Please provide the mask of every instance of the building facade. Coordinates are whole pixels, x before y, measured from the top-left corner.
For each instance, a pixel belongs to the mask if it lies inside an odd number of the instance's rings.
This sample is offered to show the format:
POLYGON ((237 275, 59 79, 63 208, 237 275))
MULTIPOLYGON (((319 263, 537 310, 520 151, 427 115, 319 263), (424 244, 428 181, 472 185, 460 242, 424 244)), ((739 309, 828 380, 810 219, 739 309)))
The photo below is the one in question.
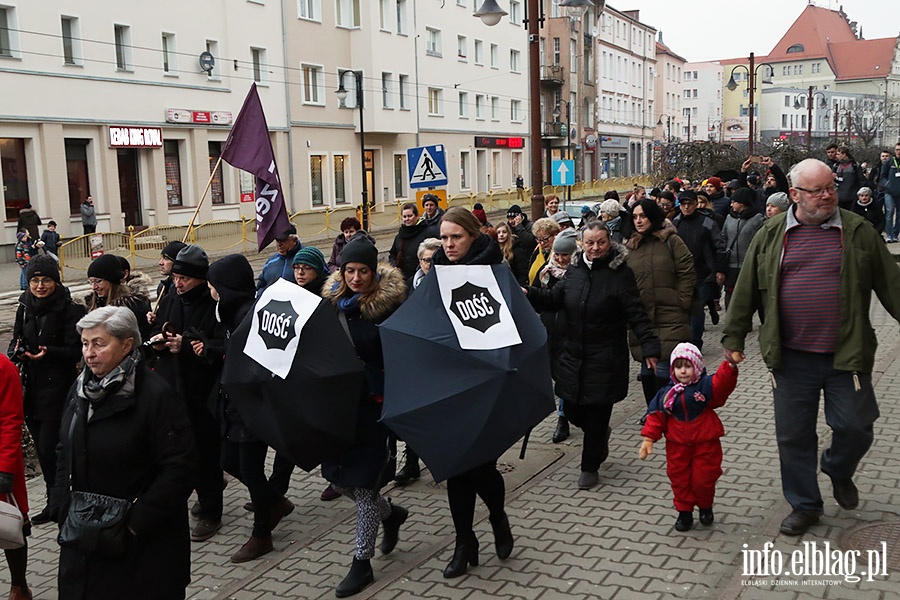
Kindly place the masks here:
POLYGON ((683 104, 682 115, 684 122, 679 131, 679 137, 686 140, 723 142, 722 117, 722 80, 723 68, 719 62, 707 62, 685 63, 683 69, 683 104))

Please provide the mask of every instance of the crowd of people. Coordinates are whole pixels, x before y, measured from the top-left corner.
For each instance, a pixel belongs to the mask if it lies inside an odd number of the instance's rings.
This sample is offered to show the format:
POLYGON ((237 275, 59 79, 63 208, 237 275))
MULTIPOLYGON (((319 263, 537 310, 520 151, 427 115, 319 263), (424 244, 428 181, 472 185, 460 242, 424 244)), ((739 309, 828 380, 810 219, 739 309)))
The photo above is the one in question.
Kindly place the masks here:
MULTIPOLYGON (((852 476, 873 440, 872 425, 878 414, 871 379, 875 342, 867 311, 872 290, 895 318, 900 318, 900 278, 883 242, 896 241, 896 200, 900 198, 900 143, 867 187, 846 149, 836 148, 833 164, 809 158, 791 167, 788 176, 768 158, 748 159, 733 182, 709 175, 700 186, 676 179, 649 191, 639 185, 621 200, 615 191, 581 213, 578 227, 554 195, 545 198, 546 214, 532 223, 519 205, 509 206, 504 223, 490 224, 482 205, 441 209, 436 195, 401 206, 401 224, 383 263, 373 238, 355 218, 344 219, 330 256, 301 242, 293 225, 275 236, 275 251, 257 275, 244 255, 233 254, 212 262, 200 246, 171 241, 161 252, 159 285, 111 253, 94 259, 87 271, 91 294, 75 299, 61 282, 57 260, 47 255, 30 256, 23 269, 24 284, 9 352, 23 385, 11 385, 16 369, 4 360, 1 405, 17 405, 0 427, 25 421, 36 445, 48 503, 27 521, 26 529, 53 521, 60 525, 59 593, 61 599, 103 597, 183 598, 190 576, 190 548, 215 536, 222 525, 225 473, 247 488, 252 524, 248 538, 231 556, 232 563, 250 562, 274 550, 271 533, 295 507, 288 497, 293 463, 277 453, 270 474, 265 473, 269 444, 252 431, 219 380, 233 334, 266 289, 280 279, 298 285, 332 305, 363 367, 353 443, 321 464, 325 500, 346 496, 356 508, 355 544, 349 572, 335 588, 338 598, 356 594, 375 580, 372 564, 380 528, 382 555, 394 551, 411 511, 380 494, 388 480, 402 486, 421 477, 420 459, 409 446, 397 470, 397 438, 380 420, 385 388, 385 363, 379 328, 433 272, 432 268, 506 264, 547 330, 548 358, 558 404, 554 444, 570 437, 570 423, 583 431, 578 489, 595 488, 608 455, 613 406, 627 397, 631 357, 638 365, 647 410, 641 421, 639 458, 646 459, 663 435, 679 531, 691 530, 696 507, 701 525, 712 525, 716 481, 721 474, 723 424, 715 412, 735 388, 746 336, 758 314, 762 355, 774 375, 775 419, 784 494, 792 508, 780 531, 797 536, 816 523, 823 507, 816 477, 816 427, 820 389, 825 389, 825 412, 834 437, 820 460, 840 506, 852 510, 860 500, 852 476), (717 325, 724 291, 726 357, 713 375, 706 374, 702 352, 706 319, 717 325), (118 501, 127 503, 122 516, 97 536, 77 524, 85 503, 114 511, 118 501), (763 178, 752 171, 758 163, 766 168, 763 178)), ((457 540, 443 577, 457 578, 479 562, 479 542, 472 526, 478 496, 487 505, 497 557, 509 558, 516 542, 505 506, 505 485, 495 457, 447 479, 447 498, 457 540)), ((0 493, 13 493, 23 514, 29 514, 20 454, 7 454, 7 439, 0 451, 0 493)), ((7 552, 14 600, 28 598, 26 547, 7 552)))

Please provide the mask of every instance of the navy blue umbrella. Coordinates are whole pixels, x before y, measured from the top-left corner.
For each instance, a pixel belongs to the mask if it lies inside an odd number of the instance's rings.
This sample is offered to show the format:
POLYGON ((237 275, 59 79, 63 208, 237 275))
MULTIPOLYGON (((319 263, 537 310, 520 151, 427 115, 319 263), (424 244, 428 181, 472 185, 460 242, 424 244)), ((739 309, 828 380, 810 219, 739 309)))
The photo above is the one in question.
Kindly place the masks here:
POLYGON ((509 268, 504 265, 493 265, 492 269, 523 343, 493 350, 466 350, 461 348, 452 324, 444 308, 436 274, 429 274, 410 297, 381 327, 386 377, 382 421, 402 439, 422 458, 437 482, 497 458, 555 408, 551 379, 546 330, 524 295, 509 268))

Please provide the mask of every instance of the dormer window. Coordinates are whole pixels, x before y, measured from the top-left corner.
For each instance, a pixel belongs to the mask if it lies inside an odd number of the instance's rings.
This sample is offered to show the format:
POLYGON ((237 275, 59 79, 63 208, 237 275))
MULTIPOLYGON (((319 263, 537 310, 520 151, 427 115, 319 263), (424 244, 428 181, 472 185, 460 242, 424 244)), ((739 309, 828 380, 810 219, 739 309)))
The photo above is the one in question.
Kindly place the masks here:
POLYGON ((787 54, 794 53, 800 53, 804 52, 804 46, 801 44, 794 44, 787 49, 787 54))

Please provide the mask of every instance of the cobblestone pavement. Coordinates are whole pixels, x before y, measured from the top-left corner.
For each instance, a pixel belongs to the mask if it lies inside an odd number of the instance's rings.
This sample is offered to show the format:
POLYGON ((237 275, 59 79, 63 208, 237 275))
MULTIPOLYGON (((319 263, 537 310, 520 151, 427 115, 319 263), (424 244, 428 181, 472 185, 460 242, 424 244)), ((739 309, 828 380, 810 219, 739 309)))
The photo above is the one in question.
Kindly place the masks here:
MULTIPOLYGON (((405 488, 387 490, 394 501, 408 507, 411 513, 394 554, 372 560, 377 581, 357 597, 385 599, 476 599, 631 598, 804 599, 837 598, 884 599, 900 597, 900 550, 896 526, 887 537, 887 573, 853 583, 840 576, 745 576, 743 550, 761 550, 770 542, 789 568, 791 553, 811 543, 838 549, 848 533, 882 521, 900 524, 900 463, 897 456, 900 380, 898 325, 876 304, 872 315, 880 340, 875 379, 882 415, 876 426, 876 441, 856 476, 862 499, 859 510, 843 511, 832 498, 828 477, 819 477, 827 501, 823 521, 800 539, 778 534, 778 525, 789 509, 781 497, 768 376, 753 333, 736 391, 720 413, 728 435, 723 439, 725 472, 718 486, 715 525, 680 534, 673 530, 674 517, 662 446, 645 462, 637 460, 641 403, 638 384, 615 411, 610 460, 601 468, 601 484, 592 491, 576 490, 581 439, 578 433, 560 446, 549 443, 556 417, 550 416, 533 432, 526 460, 518 461, 516 447, 500 460, 507 482, 507 507, 517 544, 511 558, 502 563, 496 556, 484 506, 479 503, 476 529, 481 545, 481 564, 459 579, 443 580, 442 570, 452 553, 453 531, 444 490, 426 477, 405 488)), ((318 473, 297 472, 289 495, 297 507, 274 534, 276 551, 259 560, 239 566, 227 559, 249 536, 252 518, 242 508, 248 494, 234 481, 227 489, 223 530, 207 543, 194 544, 193 579, 187 597, 197 599, 329 598, 350 565, 354 514, 349 501, 321 502, 318 497, 325 485, 318 473)), ((55 598, 56 545, 54 525, 37 527, 31 541, 29 573, 36 598, 55 598)), ((715 366, 721 324, 707 332, 708 366, 715 366)), ((35 511, 43 507, 42 487, 36 479, 28 485, 35 511)), ((820 444, 828 443, 827 429, 820 418, 820 444)), ((855 572, 866 570, 864 550, 855 572)))

